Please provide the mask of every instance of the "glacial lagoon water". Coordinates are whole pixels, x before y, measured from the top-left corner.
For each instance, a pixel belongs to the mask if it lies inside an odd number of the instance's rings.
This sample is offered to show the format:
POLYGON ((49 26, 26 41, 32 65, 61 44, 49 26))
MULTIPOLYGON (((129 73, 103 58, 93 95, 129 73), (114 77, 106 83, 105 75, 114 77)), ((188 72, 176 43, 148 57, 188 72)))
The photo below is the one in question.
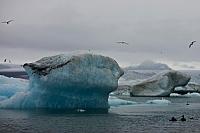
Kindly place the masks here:
POLYGON ((189 95, 185 96, 176 96, 170 97, 165 99, 170 101, 171 103, 147 103, 147 101, 152 100, 158 100, 162 97, 133 97, 123 96, 119 98, 136 102, 138 104, 127 105, 111 106, 108 113, 98 112, 73 112, 53 110, 16 110, 0 109, 0 133, 135 133, 145 132, 150 133, 183 133, 200 132, 200 96, 196 95, 189 95), (181 115, 185 115, 186 119, 186 122, 179 121, 181 115), (176 122, 172 122, 168 120, 173 116, 179 120, 176 122), (187 102, 190 105, 186 105, 187 102))

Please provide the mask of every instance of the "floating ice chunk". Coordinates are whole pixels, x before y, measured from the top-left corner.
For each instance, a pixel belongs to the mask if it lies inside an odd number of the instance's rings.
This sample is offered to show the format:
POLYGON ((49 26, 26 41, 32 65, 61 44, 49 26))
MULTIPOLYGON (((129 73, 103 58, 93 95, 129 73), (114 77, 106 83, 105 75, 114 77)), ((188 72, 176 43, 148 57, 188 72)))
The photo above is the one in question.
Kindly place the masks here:
POLYGON ((81 113, 86 111, 87 110, 81 109, 77 109, 76 111, 81 113))
POLYGON ((171 92, 170 97, 178 97, 182 95, 176 93, 172 93, 171 92))
POLYGON ((171 101, 164 99, 159 100, 161 99, 156 99, 154 100, 149 100, 145 103, 150 104, 165 104, 163 105, 167 104, 170 104, 171 102, 171 101))
POLYGON ((131 88, 130 95, 133 96, 168 96, 173 92, 175 87, 182 86, 188 85, 187 84, 191 78, 190 76, 184 73, 178 71, 172 70, 169 71, 165 71, 153 76, 153 77, 150 78, 143 81, 142 82, 132 86, 131 88))
POLYGON ((12 96, 17 92, 22 92, 26 90, 27 90, 28 86, 28 80, 21 79, 15 78, 10 78, 0 75, 0 96, 4 96, 8 98, 12 96))
POLYGON ((199 93, 188 93, 183 96, 192 97, 199 97, 200 95, 199 93))
POLYGON ((176 93, 172 93, 171 92, 170 97, 199 97, 200 95, 199 93, 188 93, 184 95, 181 95, 176 93))
POLYGON ((125 100, 121 99, 118 98, 113 96, 109 96, 108 102, 110 106, 116 106, 125 105, 129 105, 136 104, 136 102, 130 101, 125 100))
MULTIPOLYGON (((23 65, 30 78, 29 84, 29 88, 25 89, 28 85, 27 83, 22 84, 20 81, 19 86, 16 91, 15 89, 12 94, 3 94, 10 97, 9 98, 0 102, 0 108, 42 108, 65 109, 97 109, 109 109, 108 100, 109 93, 117 89, 118 84, 118 80, 123 74, 123 70, 119 66, 116 61, 111 58, 99 55, 89 54, 62 54, 58 55, 49 57, 45 57, 38 61, 31 63, 27 63, 23 65)), ((8 87, 16 89, 15 83, 14 86, 8 85, 8 87)))

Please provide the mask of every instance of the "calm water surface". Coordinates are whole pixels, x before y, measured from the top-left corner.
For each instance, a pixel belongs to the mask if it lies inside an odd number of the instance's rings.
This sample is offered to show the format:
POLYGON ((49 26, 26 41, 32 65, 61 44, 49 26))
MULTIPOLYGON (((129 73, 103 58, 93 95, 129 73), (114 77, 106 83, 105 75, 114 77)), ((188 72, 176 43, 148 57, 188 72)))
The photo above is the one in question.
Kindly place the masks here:
POLYGON ((125 97, 121 98, 135 101, 140 104, 133 105, 129 105, 114 107, 109 108, 109 113, 105 114, 94 113, 72 113, 55 111, 37 110, 32 111, 28 110, 0 110, 0 133, 71 133, 69 132, 78 133, 136 133, 140 132, 155 133, 190 133, 194 132, 199 133, 200 131, 200 97, 177 97, 165 98, 173 102, 168 105, 148 104, 144 104, 147 100, 154 99, 160 99, 162 98, 142 97, 131 98, 125 97), (185 115, 187 121, 183 122, 180 121, 174 122, 169 121, 173 115, 179 120, 181 115, 185 115), (188 101, 190 105, 186 105, 187 101, 188 101), (195 119, 188 119, 191 117, 195 119))

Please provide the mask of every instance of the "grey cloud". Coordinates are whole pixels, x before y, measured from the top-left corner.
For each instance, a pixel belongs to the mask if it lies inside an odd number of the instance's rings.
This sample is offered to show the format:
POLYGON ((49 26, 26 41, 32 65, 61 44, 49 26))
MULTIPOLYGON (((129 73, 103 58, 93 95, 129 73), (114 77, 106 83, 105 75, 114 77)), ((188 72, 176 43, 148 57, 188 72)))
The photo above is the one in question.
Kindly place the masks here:
POLYGON ((166 1, 162 0, 153 0, 149 1, 143 0, 100 0, 61 0, 57 1, 53 0, 0 0, 0 20, 9 19, 16 19, 11 25, 0 25, 0 51, 0 55, 3 56, 1 50, 10 48, 11 49, 28 49, 34 51, 32 54, 38 54, 38 51, 54 51, 60 52, 84 49, 82 50, 92 49, 98 51, 104 51, 104 53, 109 53, 113 56, 117 57, 121 62, 134 62, 134 60, 142 60, 147 58, 152 60, 159 59, 177 61, 200 61, 198 57, 200 46, 196 45, 193 49, 188 49, 188 45, 192 39, 198 41, 200 33, 200 26, 199 28, 200 18, 199 10, 200 1, 196 0, 191 1, 185 0, 170 0, 166 1), (126 47, 116 45, 114 42, 124 40, 130 43, 130 46, 126 47), (118 57, 124 55, 129 57, 118 57))

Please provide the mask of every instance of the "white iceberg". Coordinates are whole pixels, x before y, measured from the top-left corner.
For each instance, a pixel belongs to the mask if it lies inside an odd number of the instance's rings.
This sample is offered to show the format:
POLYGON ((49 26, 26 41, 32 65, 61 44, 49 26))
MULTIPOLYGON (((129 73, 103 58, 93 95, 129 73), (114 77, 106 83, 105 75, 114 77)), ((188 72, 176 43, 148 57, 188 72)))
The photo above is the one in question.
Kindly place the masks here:
POLYGON ((200 95, 199 93, 188 93, 183 96, 192 97, 199 97, 200 95))
POLYGON ((170 97, 176 97, 183 96, 181 94, 173 93, 172 94, 171 92, 170 97))
POLYGON ((167 100, 163 98, 160 100, 161 99, 149 100, 145 103, 148 104, 156 104, 163 105, 170 104, 172 102, 168 100, 167 100))
POLYGON ((183 95, 175 93, 171 93, 170 96, 171 97, 199 97, 200 95, 199 93, 188 93, 183 95))
POLYGON ((168 70, 170 71, 165 71, 158 74, 146 80, 142 81, 142 82, 132 86, 130 91, 130 95, 133 96, 168 96, 173 92, 176 87, 183 86, 187 85, 187 84, 191 78, 190 76, 181 72, 173 70, 168 70))
POLYGON ((137 104, 136 102, 124 100, 122 99, 120 99, 114 96, 109 96, 108 102, 111 107, 113 106, 117 107, 116 106, 126 105, 130 105, 137 104))

